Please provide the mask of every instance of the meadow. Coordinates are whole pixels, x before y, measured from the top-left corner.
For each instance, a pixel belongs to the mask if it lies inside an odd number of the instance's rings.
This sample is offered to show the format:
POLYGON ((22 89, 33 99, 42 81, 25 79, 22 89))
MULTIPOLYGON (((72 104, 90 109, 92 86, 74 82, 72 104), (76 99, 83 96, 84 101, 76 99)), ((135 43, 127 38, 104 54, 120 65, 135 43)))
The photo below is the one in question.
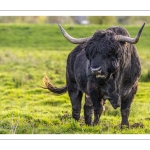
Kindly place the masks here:
MULTIPOLYGON (((60 31, 57 25, 32 25, 26 24, 22 25, 6 24, 0 24, 0 115, 0 134, 149 134, 150 132, 150 57, 149 53, 150 41, 149 43, 150 35, 150 25, 146 25, 141 36, 139 43, 136 44, 142 65, 142 73, 139 84, 139 88, 137 93, 131 106, 131 111, 129 119, 130 125, 130 129, 125 128, 120 131, 120 123, 121 119, 119 107, 115 111, 107 100, 105 107, 105 110, 101 117, 101 121, 100 125, 92 126, 88 126, 84 125, 83 108, 81 114, 81 118, 78 123, 72 119, 71 112, 71 106, 69 97, 67 93, 63 95, 57 96, 54 95, 47 90, 40 88, 43 84, 42 78, 44 77, 45 73, 49 76, 55 86, 59 87, 65 85, 65 70, 67 57, 70 52, 76 45, 74 45, 65 40, 60 31)), ((105 29, 110 26, 102 25, 104 26, 92 25, 85 26, 75 25, 63 25, 66 31, 71 35, 75 37, 87 37, 92 35, 96 29, 105 29)), ((127 29, 131 36, 134 37, 141 26, 122 26, 127 29)), ((84 103, 84 98, 82 102, 84 103)))

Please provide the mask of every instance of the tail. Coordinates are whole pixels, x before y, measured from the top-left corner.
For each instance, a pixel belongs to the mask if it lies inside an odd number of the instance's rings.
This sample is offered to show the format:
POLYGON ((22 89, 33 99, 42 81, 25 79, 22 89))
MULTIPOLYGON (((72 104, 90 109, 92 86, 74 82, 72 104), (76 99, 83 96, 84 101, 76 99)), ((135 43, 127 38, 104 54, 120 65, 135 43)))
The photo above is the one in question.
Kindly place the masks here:
POLYGON ((43 80, 45 87, 43 87, 41 88, 47 89, 52 92, 56 94, 63 94, 67 92, 67 86, 65 85, 64 87, 58 88, 52 85, 49 78, 48 78, 46 74, 43 79, 43 80))

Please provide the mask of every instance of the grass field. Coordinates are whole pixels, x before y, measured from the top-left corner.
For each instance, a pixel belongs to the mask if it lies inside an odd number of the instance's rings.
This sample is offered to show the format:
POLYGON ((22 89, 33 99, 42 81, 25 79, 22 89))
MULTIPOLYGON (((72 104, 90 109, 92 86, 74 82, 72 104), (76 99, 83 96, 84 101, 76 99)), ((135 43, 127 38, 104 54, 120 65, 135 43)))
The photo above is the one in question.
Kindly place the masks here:
MULTIPOLYGON (((142 66, 142 73, 139 85, 139 89, 131 107, 131 113, 129 119, 131 125, 130 129, 126 129, 121 130, 119 129, 121 118, 119 108, 114 110, 108 101, 106 104, 106 109, 101 118, 101 124, 93 127, 85 126, 83 118, 83 109, 81 114, 81 118, 79 122, 74 121, 71 116, 71 105, 67 93, 60 96, 56 96, 39 87, 43 85, 42 79, 46 72, 54 84, 59 87, 65 84, 65 74, 66 60, 69 53, 75 46, 66 41, 61 34, 57 25, 8 25, 2 24, 0 27, 0 89, 0 133, 3 134, 79 134, 122 134, 150 134, 150 60, 149 49, 150 43, 149 44, 150 32, 150 26, 146 25, 143 31, 140 41, 136 46, 138 49, 138 53, 140 57, 142 66)), ((64 25, 64 27, 73 37, 84 37, 89 36, 97 29, 105 29, 109 26, 94 26, 64 25)), ((126 26, 127 29, 132 36, 135 36, 140 26, 126 26)))

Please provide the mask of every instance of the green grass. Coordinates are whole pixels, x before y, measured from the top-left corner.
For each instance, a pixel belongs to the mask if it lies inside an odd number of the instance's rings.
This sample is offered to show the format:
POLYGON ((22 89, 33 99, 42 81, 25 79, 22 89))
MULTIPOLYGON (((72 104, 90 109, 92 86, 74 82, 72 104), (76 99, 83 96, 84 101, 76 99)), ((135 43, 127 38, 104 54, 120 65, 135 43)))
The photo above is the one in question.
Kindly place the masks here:
MULTIPOLYGON (((142 75, 139 84, 139 88, 132 105, 129 120, 131 127, 130 129, 126 129, 121 130, 119 129, 121 119, 119 107, 115 111, 107 101, 105 111, 102 115, 100 125, 93 126, 89 127, 84 124, 83 108, 81 114, 81 118, 78 123, 72 119, 71 112, 71 107, 70 100, 67 93, 60 96, 56 96, 39 87, 43 85, 42 79, 46 72, 55 86, 61 86, 65 84, 65 70, 67 57, 72 48, 76 46, 69 43, 64 39, 56 25, 0 25, 0 76, 0 130, 0 134, 75 134, 146 134, 150 134, 150 83, 142 81, 148 81, 149 64, 149 41, 148 43, 150 26, 145 27, 140 41, 137 46, 142 65, 142 75)), ((64 28, 72 35, 76 37, 90 36, 93 31, 100 26, 73 26, 65 25, 64 28), (76 32, 80 30, 83 32, 76 32)), ((128 29, 131 34, 135 35, 139 27, 127 26, 128 29)), ((102 26, 104 30, 107 26, 102 26)))
MULTIPOLYGON (((76 46, 66 41, 62 35, 57 24, 53 25, 37 25, 31 24, 33 25, 23 24, 19 25, 9 24, 0 24, 0 47, 23 48, 31 48, 49 50, 70 50, 76 46)), ((79 38, 84 37, 88 37, 92 35, 96 30, 104 30, 110 26, 102 25, 83 25, 85 26, 79 25, 62 25, 64 28, 71 36, 79 38)), ((150 45, 149 40, 149 35, 150 25, 145 25, 141 36, 140 41, 137 45, 138 48, 143 50, 143 48, 147 50, 148 50, 150 45)), ((142 25, 141 23, 141 26, 124 26, 122 27, 126 28, 132 37, 135 37, 138 31, 142 25)))

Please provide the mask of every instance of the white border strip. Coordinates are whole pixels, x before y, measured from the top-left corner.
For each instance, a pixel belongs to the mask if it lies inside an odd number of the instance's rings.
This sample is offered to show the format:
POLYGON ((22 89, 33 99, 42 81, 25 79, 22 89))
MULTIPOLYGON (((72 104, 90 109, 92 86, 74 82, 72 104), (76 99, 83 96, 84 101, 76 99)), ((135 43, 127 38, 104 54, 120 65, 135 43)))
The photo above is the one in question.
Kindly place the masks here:
POLYGON ((10 11, 1 11, 0 9, 0 16, 150 16, 150 10, 148 11, 149 10, 141 11, 112 11, 108 10, 102 11, 93 10, 92 12, 92 10, 84 11, 59 11, 61 10, 52 11, 48 10, 50 11, 43 10, 39 11, 17 11, 19 10, 14 11, 8 10, 10 11))
POLYGON ((145 0, 140 1, 128 0, 123 1, 117 0, 102 0, 104 1, 96 0, 91 1, 83 0, 76 0, 72 1, 68 0, 35 0, 3 0, 5 1, 1 1, 0 8, 0 10, 145 10, 143 9, 148 10, 150 9, 149 5, 149 1, 145 0))
POLYGON ((25 134, 19 134, 13 135, 9 134, 2 134, 4 135, 0 135, 0 140, 150 140, 150 135, 148 134, 43 134, 29 134, 31 135, 25 134))

